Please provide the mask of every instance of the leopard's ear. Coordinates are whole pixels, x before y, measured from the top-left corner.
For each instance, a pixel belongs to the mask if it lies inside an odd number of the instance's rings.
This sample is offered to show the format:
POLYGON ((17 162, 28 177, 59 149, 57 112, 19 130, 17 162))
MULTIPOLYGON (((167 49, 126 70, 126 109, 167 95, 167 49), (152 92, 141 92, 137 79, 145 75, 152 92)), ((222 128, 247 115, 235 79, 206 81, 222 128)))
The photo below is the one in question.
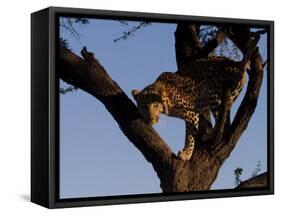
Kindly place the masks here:
POLYGON ((141 91, 135 89, 133 90, 132 90, 131 94, 132 94, 135 100, 137 100, 137 98, 141 91))

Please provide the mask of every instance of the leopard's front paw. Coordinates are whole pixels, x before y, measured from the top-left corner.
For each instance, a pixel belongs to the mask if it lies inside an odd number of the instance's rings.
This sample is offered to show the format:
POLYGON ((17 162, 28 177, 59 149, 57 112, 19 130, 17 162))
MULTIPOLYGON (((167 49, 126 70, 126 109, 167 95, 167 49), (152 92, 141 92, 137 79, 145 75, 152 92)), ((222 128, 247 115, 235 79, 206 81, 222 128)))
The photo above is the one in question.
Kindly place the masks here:
POLYGON ((192 152, 187 150, 182 150, 184 151, 179 151, 178 156, 181 160, 186 161, 190 160, 191 156, 192 156, 192 152))

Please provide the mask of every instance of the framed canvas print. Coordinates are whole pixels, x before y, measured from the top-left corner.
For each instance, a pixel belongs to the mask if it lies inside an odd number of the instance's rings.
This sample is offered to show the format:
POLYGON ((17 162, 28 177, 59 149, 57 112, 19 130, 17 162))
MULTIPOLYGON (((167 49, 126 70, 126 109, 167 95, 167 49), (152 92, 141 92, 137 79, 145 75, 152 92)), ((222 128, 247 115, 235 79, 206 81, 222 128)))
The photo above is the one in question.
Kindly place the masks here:
POLYGON ((273 21, 234 19, 98 10, 50 7, 32 14, 31 19, 32 62, 31 69, 32 96, 31 191, 32 202, 51 208, 178 200, 273 194, 273 28, 273 21))

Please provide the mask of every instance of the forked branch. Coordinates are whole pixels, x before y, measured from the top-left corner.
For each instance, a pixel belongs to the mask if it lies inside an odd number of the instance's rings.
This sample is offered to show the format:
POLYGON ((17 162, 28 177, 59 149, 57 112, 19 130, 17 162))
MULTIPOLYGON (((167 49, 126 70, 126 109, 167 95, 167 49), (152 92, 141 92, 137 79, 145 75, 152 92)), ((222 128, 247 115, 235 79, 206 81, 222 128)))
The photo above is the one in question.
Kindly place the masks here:
POLYGON ((213 39, 209 40, 204 46, 200 41, 199 33, 200 27, 200 25, 192 23, 184 22, 183 23, 179 23, 175 32, 175 40, 176 56, 177 64, 179 71, 182 67, 182 66, 189 62, 197 59, 202 58, 208 57, 209 54, 225 39, 226 35, 224 31, 218 31, 213 39))
MULTIPOLYGON (((262 83, 263 73, 263 69, 262 60, 257 47, 253 53, 251 57, 250 63, 249 82, 248 80, 247 90, 245 95, 240 105, 232 123, 229 129, 225 132, 224 144, 220 150, 219 156, 223 158, 227 158, 235 146, 243 132, 245 131, 250 120, 256 108, 260 89, 262 83)), ((241 28, 238 35, 240 35, 237 39, 233 37, 233 39, 241 49, 245 51, 244 55, 251 44, 251 34, 249 34, 249 29, 241 28), (241 35, 243 35, 246 37, 250 37, 250 39, 245 38, 241 38, 241 35), (248 42, 244 44, 241 41, 248 42), (243 34, 243 30, 245 33, 243 34)), ((256 38, 253 40, 257 40, 256 38)))
POLYGON ((119 126, 122 131, 128 138, 141 152, 148 162, 152 163, 153 166, 158 175, 161 175, 165 169, 169 169, 173 155, 174 155, 168 145, 164 142, 153 128, 145 123, 142 118, 133 102, 126 95, 116 82, 112 80, 106 71, 94 56, 94 54, 89 52, 84 47, 81 52, 84 59, 79 57, 68 49, 61 45, 59 55, 59 70, 60 78, 66 82, 75 86, 83 90, 92 95, 102 102, 119 125, 119 126))

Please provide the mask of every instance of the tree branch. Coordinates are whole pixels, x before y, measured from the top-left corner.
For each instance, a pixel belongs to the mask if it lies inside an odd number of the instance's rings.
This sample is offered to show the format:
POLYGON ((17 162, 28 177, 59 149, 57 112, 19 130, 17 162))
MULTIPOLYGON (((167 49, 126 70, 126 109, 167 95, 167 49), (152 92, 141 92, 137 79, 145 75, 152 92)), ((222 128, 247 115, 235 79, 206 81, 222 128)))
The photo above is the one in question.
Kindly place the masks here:
MULTIPOLYGON (((230 90, 226 88, 224 92, 222 103, 220 107, 219 116, 219 121, 216 123, 215 128, 215 140, 213 144, 210 148, 211 152, 212 155, 217 153, 222 147, 224 143, 222 139, 223 137, 222 138, 225 129, 226 130, 230 127, 225 127, 225 124, 227 120, 229 111, 231 104, 228 104, 231 94, 230 90)), ((255 35, 255 38, 251 40, 250 44, 249 44, 247 49, 243 56, 243 61, 242 59, 240 69, 241 73, 241 79, 246 70, 246 68, 253 54, 256 50, 256 46, 260 38, 260 35, 255 35)))
MULTIPOLYGON (((252 56, 250 61, 251 67, 249 74, 249 79, 246 93, 239 107, 237 112, 231 125, 225 134, 224 143, 219 151, 220 151, 219 155, 223 158, 227 158, 235 146, 243 132, 245 131, 250 120, 254 112, 256 107, 263 76, 263 71, 262 60, 260 55, 258 49, 256 49, 252 56)), ((251 35, 249 34, 249 30, 244 28, 240 30, 238 36, 240 37, 234 40, 240 48, 244 50, 244 55, 251 42, 251 35), (250 37, 249 41, 245 38, 243 39, 241 35, 243 35, 246 37, 250 37), (243 45, 242 41, 246 42, 243 45), (243 30, 246 32, 243 34, 243 30)))
POLYGON ((261 174, 244 181, 241 182, 236 188, 236 189, 251 188, 257 188, 266 187, 268 186, 267 182, 268 174, 267 172, 261 174))
POLYGON ((251 42, 251 37, 252 35, 250 31, 250 28, 241 26, 242 25, 232 25, 234 26, 226 27, 222 27, 221 30, 226 33, 226 35, 240 50, 243 54, 246 53, 251 42))
POLYGON ((209 41, 203 46, 200 41, 199 34, 200 25, 199 25, 186 22, 182 23, 179 23, 175 32, 175 39, 176 57, 178 68, 178 70, 182 70, 181 69, 185 64, 189 62, 200 58, 204 58, 208 56, 210 52, 211 52, 225 39, 226 35, 223 31, 218 31, 215 37, 209 41))
POLYGON ((130 141, 140 150, 143 155, 153 166, 158 175, 162 175, 165 169, 169 168, 171 163, 172 157, 175 156, 169 146, 164 142, 153 128, 145 123, 134 104, 121 89, 116 82, 112 80, 103 67, 94 56, 93 53, 88 52, 84 47, 81 52, 84 59, 80 58, 68 49, 60 45, 58 66, 59 70, 59 77, 66 82, 75 86, 83 90, 92 95, 102 102, 119 125, 120 128, 130 141))
POLYGON ((193 57, 197 59, 201 58, 204 58, 208 57, 208 56, 214 49, 218 47, 218 46, 226 37, 225 33, 222 31, 218 31, 215 37, 207 42, 204 46, 199 49, 198 52, 198 53, 193 57))
POLYGON ((184 65, 189 62, 192 61, 193 57, 196 55, 201 48, 200 40, 199 35, 199 27, 198 25, 186 22, 182 22, 184 23, 179 23, 175 32, 175 44, 176 58, 178 69, 179 70, 181 70, 184 65))
POLYGON ((229 99, 231 95, 231 93, 229 89, 225 89, 224 93, 223 94, 222 103, 220 107, 218 121, 215 126, 214 131, 215 132, 214 135, 214 146, 218 146, 218 143, 221 142, 221 141, 225 127, 225 125, 227 121, 230 106, 229 103, 229 99))

